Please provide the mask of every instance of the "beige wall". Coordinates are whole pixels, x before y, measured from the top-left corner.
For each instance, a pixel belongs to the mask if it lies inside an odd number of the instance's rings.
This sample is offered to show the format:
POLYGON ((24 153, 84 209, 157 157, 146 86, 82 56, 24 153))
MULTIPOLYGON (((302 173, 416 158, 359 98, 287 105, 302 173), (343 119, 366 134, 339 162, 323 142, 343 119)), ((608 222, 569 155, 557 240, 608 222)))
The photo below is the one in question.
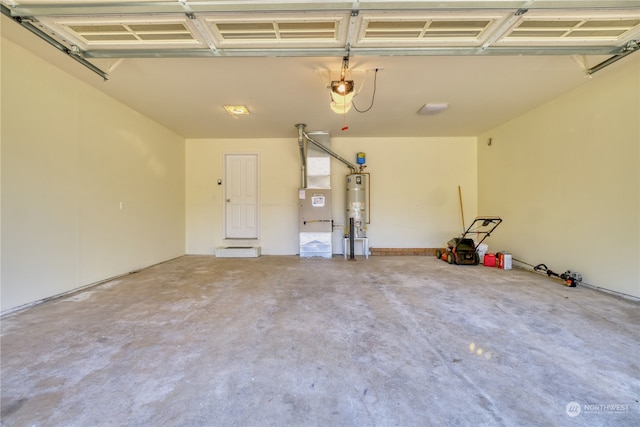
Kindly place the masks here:
POLYGON ((188 254, 214 254, 216 247, 223 245, 224 227, 224 187, 217 184, 218 179, 224 180, 224 154, 257 153, 259 164, 260 215, 259 219, 260 239, 264 255, 275 255, 295 253, 295 241, 297 230, 297 190, 300 178, 299 170, 296 166, 298 149, 296 137, 290 140, 268 139, 263 140, 245 139, 187 139, 186 144, 186 245, 188 254), (290 163, 294 167, 287 167, 290 163))
POLYGON ((1 140, 2 162, 1 270, 2 310, 45 298, 184 254, 184 139, 65 73, 8 40, 2 39, 2 117, 1 140))
POLYGON ((479 211, 500 214, 505 222, 496 232, 491 250, 510 250, 514 257, 533 264, 544 263, 554 271, 561 273, 568 269, 580 272, 586 283, 634 296, 640 295, 640 56, 633 56, 596 74, 584 85, 564 95, 480 136, 478 148, 479 211), (492 146, 487 145, 488 138, 492 138, 492 146))
MULTIPOLYGON (((462 230, 457 186, 462 186, 466 223, 476 215, 477 198, 476 183, 476 138, 354 138, 334 137, 332 141, 332 150, 354 163, 358 151, 366 152, 368 171, 371 175, 371 221, 368 232, 371 247, 415 248, 442 247, 444 243, 462 230)), ((301 185, 299 153, 295 129, 292 124, 292 138, 278 139, 188 139, 186 148, 187 178, 187 254, 213 254, 216 247, 224 245, 223 212, 223 186, 217 186, 217 179, 223 179, 223 158, 225 153, 258 153, 260 161, 260 245, 266 255, 298 254, 298 189, 301 185)), ((349 169, 337 160, 332 160, 332 179, 333 215, 335 223, 344 225, 345 176, 349 169)), ((334 253, 341 253, 341 229, 336 229, 334 236, 334 253)))

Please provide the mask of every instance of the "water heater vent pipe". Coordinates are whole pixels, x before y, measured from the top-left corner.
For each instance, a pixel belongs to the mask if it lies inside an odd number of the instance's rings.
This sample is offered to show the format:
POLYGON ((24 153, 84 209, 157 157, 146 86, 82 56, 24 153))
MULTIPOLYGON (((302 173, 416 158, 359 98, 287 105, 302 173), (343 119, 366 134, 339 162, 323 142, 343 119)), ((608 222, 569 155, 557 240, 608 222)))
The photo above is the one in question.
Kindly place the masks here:
MULTIPOLYGON (((331 156, 345 164, 354 173, 357 171, 358 167, 353 164, 339 155, 315 140, 304 131, 304 128, 307 126, 304 124, 297 124, 296 126, 298 129, 299 134, 298 141, 301 146, 301 136, 309 142, 313 144, 318 148, 331 156)), ((303 164, 304 166, 304 159, 303 164)))
POLYGON ((305 131, 304 133, 305 124, 297 124, 296 126, 298 129, 298 141, 299 149, 301 157, 301 176, 302 188, 307 188, 306 163, 306 147, 304 137, 305 131))

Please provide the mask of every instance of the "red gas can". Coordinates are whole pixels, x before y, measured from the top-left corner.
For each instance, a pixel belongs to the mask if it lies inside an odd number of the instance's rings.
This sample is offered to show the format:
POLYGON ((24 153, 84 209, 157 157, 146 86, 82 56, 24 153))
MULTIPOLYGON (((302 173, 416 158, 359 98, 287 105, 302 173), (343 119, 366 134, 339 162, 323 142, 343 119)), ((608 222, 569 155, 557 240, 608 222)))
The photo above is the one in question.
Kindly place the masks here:
POLYGON ((484 262, 483 260, 484 266, 492 267, 495 267, 496 265, 496 255, 492 253, 486 253, 484 257, 484 262))

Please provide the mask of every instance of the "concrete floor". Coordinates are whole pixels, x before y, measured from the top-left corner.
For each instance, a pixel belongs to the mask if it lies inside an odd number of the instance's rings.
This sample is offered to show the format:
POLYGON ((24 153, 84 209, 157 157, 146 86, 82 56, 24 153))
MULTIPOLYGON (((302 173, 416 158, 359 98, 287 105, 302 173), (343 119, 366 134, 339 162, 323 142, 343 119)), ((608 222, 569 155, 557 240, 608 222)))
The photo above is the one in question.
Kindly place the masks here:
POLYGON ((639 303, 583 287, 567 288, 560 281, 523 270, 501 270, 479 266, 451 266, 432 257, 372 257, 351 262, 338 257, 331 260, 272 257, 245 259, 186 256, 2 318, 1 365, 1 413, 3 426, 472 426, 484 425, 595 426, 640 426, 639 303))

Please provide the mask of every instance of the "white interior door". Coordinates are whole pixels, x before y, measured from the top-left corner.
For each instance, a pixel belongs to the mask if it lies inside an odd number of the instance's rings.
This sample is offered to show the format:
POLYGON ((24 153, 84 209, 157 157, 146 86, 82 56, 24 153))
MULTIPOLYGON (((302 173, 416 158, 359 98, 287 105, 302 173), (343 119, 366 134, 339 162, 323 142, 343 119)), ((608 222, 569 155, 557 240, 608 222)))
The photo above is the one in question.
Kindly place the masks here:
POLYGON ((258 239, 258 158, 257 154, 226 154, 225 159, 225 237, 231 239, 258 239))

